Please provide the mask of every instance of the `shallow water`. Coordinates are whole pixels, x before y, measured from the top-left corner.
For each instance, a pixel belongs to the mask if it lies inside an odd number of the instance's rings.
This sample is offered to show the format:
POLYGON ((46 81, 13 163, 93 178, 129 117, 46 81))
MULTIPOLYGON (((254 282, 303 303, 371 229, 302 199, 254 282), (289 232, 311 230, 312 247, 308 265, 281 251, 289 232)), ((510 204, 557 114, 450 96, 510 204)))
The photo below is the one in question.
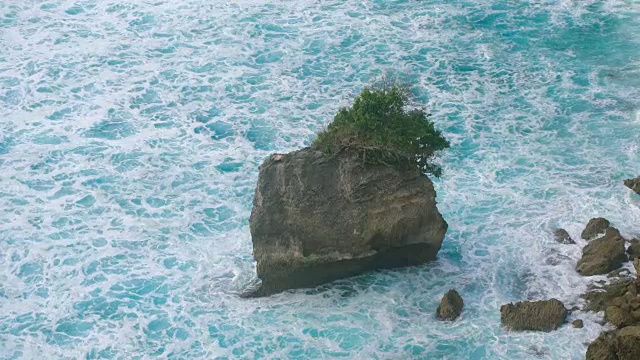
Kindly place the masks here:
POLYGON ((583 241, 577 247, 554 244, 549 232, 558 226, 566 227, 575 239, 590 216, 606 216, 627 236, 640 234, 640 199, 622 186, 622 179, 640 173, 640 4, 633 1, 323 1, 241 1, 3 0, 0 9, 0 358, 156 358, 408 359, 582 359, 587 345, 601 330, 594 315, 575 313, 569 319, 585 318, 585 329, 562 328, 550 334, 506 332, 500 328, 498 306, 509 301, 558 297, 571 308, 588 282, 573 271, 583 241), (369 274, 316 289, 295 291, 257 300, 241 300, 235 295, 254 274, 248 223, 258 164, 271 152, 285 152, 308 144, 316 132, 372 78, 390 70, 405 74, 453 146, 441 159, 446 173, 435 183, 440 209, 451 227, 437 262, 420 267, 369 274), (452 325, 433 320, 438 300, 450 287, 459 289, 467 306, 461 319, 452 325))

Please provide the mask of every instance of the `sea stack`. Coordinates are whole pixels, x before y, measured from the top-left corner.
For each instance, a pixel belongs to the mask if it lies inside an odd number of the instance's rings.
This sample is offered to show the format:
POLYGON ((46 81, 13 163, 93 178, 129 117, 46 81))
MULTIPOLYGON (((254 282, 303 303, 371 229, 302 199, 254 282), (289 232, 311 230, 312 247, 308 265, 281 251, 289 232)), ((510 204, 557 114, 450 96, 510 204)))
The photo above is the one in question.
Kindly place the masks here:
POLYGON ((431 180, 417 168, 403 168, 364 162, 358 154, 347 150, 330 155, 310 147, 287 154, 273 154, 261 165, 250 221, 254 257, 257 262, 257 273, 262 285, 249 296, 265 296, 289 289, 312 287, 372 270, 418 265, 435 259, 448 227, 436 206, 436 194, 431 180))

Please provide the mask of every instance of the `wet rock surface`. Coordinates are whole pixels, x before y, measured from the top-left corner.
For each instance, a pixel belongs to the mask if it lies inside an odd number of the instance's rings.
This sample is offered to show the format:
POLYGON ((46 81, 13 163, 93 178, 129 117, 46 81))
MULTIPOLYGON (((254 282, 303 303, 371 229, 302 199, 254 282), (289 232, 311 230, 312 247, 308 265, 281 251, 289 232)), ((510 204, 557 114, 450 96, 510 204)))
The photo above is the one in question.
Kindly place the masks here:
POLYGON ((502 324, 508 329, 516 331, 539 331, 548 332, 556 329, 564 323, 567 315, 567 310, 562 302, 556 299, 539 301, 526 301, 504 305, 500 308, 502 324))
POLYGON ((628 259, 628 257, 625 252, 625 241, 622 237, 617 229, 610 227, 605 230, 604 236, 591 241, 588 245, 583 248, 583 253, 581 258, 577 264, 576 269, 581 275, 586 276, 606 274, 621 267, 622 263, 628 259))
POLYGON ((447 292, 443 297, 440 304, 437 309, 436 318, 440 320, 445 320, 452 321, 458 318, 460 315, 464 306, 464 302, 461 296, 456 290, 452 289, 447 292))

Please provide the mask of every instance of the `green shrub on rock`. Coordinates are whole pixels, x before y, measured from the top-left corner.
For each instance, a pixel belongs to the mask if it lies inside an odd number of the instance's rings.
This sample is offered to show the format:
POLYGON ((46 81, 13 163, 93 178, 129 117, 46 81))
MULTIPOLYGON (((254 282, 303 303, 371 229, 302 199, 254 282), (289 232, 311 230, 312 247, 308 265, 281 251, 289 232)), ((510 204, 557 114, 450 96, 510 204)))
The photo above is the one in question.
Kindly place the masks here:
POLYGON ((315 148, 334 154, 347 149, 358 151, 364 162, 400 166, 416 166, 423 172, 431 173, 438 178, 443 171, 440 166, 432 162, 436 152, 447 148, 451 145, 434 126, 427 113, 421 108, 409 109, 411 97, 408 87, 394 84, 370 87, 364 89, 356 98, 351 107, 340 109, 333 121, 325 131, 321 132, 313 143, 315 148))

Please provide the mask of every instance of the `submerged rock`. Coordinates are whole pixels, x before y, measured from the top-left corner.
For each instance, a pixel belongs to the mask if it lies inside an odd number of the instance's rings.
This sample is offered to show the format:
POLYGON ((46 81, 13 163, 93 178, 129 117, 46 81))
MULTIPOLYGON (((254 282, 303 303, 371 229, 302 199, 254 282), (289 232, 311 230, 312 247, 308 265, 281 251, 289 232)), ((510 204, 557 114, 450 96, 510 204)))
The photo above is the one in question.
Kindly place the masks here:
POLYGON ((626 186, 638 194, 640 194, 640 177, 636 177, 638 178, 624 180, 624 185, 626 186))
POLYGON ((565 229, 560 228, 554 231, 554 238, 556 242, 563 244, 575 244, 575 241, 573 240, 565 229))
POLYGON ((453 321, 459 317, 463 309, 464 303, 462 298, 456 290, 451 289, 444 295, 439 306, 438 306, 436 314, 437 319, 442 320, 446 320, 453 321))
POLYGON ((624 245, 625 241, 620 235, 617 229, 611 227, 606 229, 605 235, 601 238, 591 241, 588 245, 584 247, 582 257, 577 264, 576 269, 581 275, 586 276, 605 274, 611 271, 618 269, 627 258, 624 245))
POLYGON ((551 300, 529 302, 529 301, 519 302, 515 304, 510 303, 502 306, 500 310, 501 314, 501 321, 504 326, 512 330, 519 331, 541 331, 548 332, 556 329, 564 322, 567 315, 567 310, 562 302, 556 299, 550 299, 551 300))
POLYGON ((604 233, 606 229, 610 227, 610 222, 604 218, 591 218, 585 228, 581 234, 581 238, 585 240, 590 240, 594 238, 598 235, 604 233))
POLYGON ((254 257, 257 262, 257 274, 262 282, 260 288, 248 296, 263 296, 294 288, 311 287, 371 270, 416 265, 435 259, 448 226, 436 207, 436 195, 431 181, 416 168, 402 171, 389 166, 364 163, 356 154, 346 151, 333 155, 307 148, 287 154, 272 155, 261 166, 250 221, 254 257))

